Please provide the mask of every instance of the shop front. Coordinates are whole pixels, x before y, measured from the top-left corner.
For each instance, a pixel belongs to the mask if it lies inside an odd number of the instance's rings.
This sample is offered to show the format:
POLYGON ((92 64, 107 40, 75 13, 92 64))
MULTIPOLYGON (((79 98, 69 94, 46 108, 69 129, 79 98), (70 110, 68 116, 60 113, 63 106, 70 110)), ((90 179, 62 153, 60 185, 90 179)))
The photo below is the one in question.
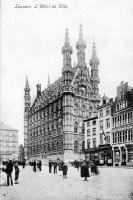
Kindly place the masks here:
POLYGON ((112 148, 110 144, 106 144, 102 145, 99 145, 98 148, 91 148, 86 150, 85 153, 85 158, 87 161, 94 162, 98 165, 105 165, 112 166, 113 164, 113 157, 112 148))
POLYGON ((110 144, 105 144, 103 145, 99 145, 98 149, 99 155, 99 165, 105 165, 112 166, 113 164, 113 157, 112 148, 110 144))
POLYGON ((120 162, 121 162, 120 155, 120 151, 119 147, 114 147, 114 159, 113 157, 114 161, 113 162, 115 166, 119 166, 120 162))
POLYGON ((128 156, 127 161, 128 163, 133 165, 133 144, 128 144, 126 145, 127 151, 127 158, 128 156))
POLYGON ((88 148, 90 149, 86 149, 85 152, 85 160, 90 162, 94 162, 95 164, 99 165, 99 159, 98 152, 98 148, 88 148))

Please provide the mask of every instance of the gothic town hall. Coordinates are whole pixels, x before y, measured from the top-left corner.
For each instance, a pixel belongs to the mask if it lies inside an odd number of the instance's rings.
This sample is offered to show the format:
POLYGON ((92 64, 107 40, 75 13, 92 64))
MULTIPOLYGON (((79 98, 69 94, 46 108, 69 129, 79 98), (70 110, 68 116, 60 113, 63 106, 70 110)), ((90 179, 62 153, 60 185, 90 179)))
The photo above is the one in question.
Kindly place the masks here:
POLYGON ((99 82, 98 71, 99 59, 97 58, 96 51, 95 43, 93 43, 92 52, 92 57, 90 60, 90 66, 87 66, 85 56, 86 43, 83 37, 82 25, 80 25, 79 34, 79 38, 76 44, 77 54, 77 63, 73 67, 72 64, 71 55, 73 51, 69 41, 69 36, 68 29, 66 29, 64 46, 62 48, 63 61, 62 72, 62 76, 55 82, 51 84, 49 83, 47 88, 42 91, 41 89, 41 85, 37 83, 37 92, 36 97, 32 105, 31 100, 29 83, 26 77, 26 85, 24 90, 25 94, 24 98, 25 102, 24 111, 24 136, 25 154, 27 159, 46 158, 57 159, 59 158, 63 160, 68 161, 84 158, 85 138, 85 131, 84 120, 88 117, 97 112, 97 107, 100 101, 99 90, 98 86, 100 81, 99 82))

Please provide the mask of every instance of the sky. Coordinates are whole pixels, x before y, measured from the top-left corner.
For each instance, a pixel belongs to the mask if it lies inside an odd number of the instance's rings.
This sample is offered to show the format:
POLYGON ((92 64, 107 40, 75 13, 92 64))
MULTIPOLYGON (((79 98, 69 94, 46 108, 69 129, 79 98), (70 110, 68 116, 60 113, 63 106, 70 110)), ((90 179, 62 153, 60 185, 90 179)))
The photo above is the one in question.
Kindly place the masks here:
POLYGON ((133 4, 133 0, 59 0, 1 0, 1 45, 0 90, 0 120, 9 125, 15 129, 19 130, 19 143, 23 143, 23 136, 24 94, 24 90, 27 74, 31 91, 32 102, 36 95, 36 84, 39 82, 42 86, 42 90, 47 87, 48 77, 48 72, 49 74, 51 83, 58 79, 61 75, 63 59, 61 49, 64 44, 65 30, 67 27, 69 30, 70 43, 73 49, 72 64, 77 63, 77 58, 76 43, 78 40, 80 22, 83 26, 83 35, 87 45, 86 52, 86 63, 89 68, 89 63, 92 53, 92 44, 94 40, 96 43, 97 54, 100 61, 99 70, 100 83, 99 85, 101 97, 105 94, 110 98, 114 98, 116 95, 116 88, 120 83, 121 81, 128 82, 129 86, 133 86, 133 4), (40 5, 46 6, 50 6, 50 8, 40 8, 40 5), (63 8, 58 8, 61 3, 63 8), (54 4, 57 8, 51 8, 54 4), (27 8, 22 7, 27 5, 27 8))

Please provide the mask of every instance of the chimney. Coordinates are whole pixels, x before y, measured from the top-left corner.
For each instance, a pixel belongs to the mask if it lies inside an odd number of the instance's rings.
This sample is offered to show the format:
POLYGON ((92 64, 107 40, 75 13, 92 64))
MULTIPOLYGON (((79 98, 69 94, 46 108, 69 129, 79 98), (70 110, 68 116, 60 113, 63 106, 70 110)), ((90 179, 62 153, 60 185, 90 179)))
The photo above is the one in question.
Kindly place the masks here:
POLYGON ((37 88, 37 96, 38 98, 41 94, 41 84, 38 83, 36 86, 37 88))

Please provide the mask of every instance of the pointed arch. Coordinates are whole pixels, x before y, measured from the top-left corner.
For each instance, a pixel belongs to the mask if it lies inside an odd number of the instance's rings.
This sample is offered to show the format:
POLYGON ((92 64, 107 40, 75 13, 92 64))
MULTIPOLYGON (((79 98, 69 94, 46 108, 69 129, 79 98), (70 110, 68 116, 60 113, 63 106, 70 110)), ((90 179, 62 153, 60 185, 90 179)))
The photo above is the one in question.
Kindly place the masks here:
POLYGON ((74 125, 74 133, 78 133, 78 122, 75 122, 74 125))
POLYGON ((85 149, 85 141, 82 141, 82 153, 84 153, 85 149))
POLYGON ((85 125, 83 121, 82 126, 82 134, 85 134, 85 125))
POLYGON ((74 153, 79 153, 79 142, 76 140, 74 143, 74 153))

